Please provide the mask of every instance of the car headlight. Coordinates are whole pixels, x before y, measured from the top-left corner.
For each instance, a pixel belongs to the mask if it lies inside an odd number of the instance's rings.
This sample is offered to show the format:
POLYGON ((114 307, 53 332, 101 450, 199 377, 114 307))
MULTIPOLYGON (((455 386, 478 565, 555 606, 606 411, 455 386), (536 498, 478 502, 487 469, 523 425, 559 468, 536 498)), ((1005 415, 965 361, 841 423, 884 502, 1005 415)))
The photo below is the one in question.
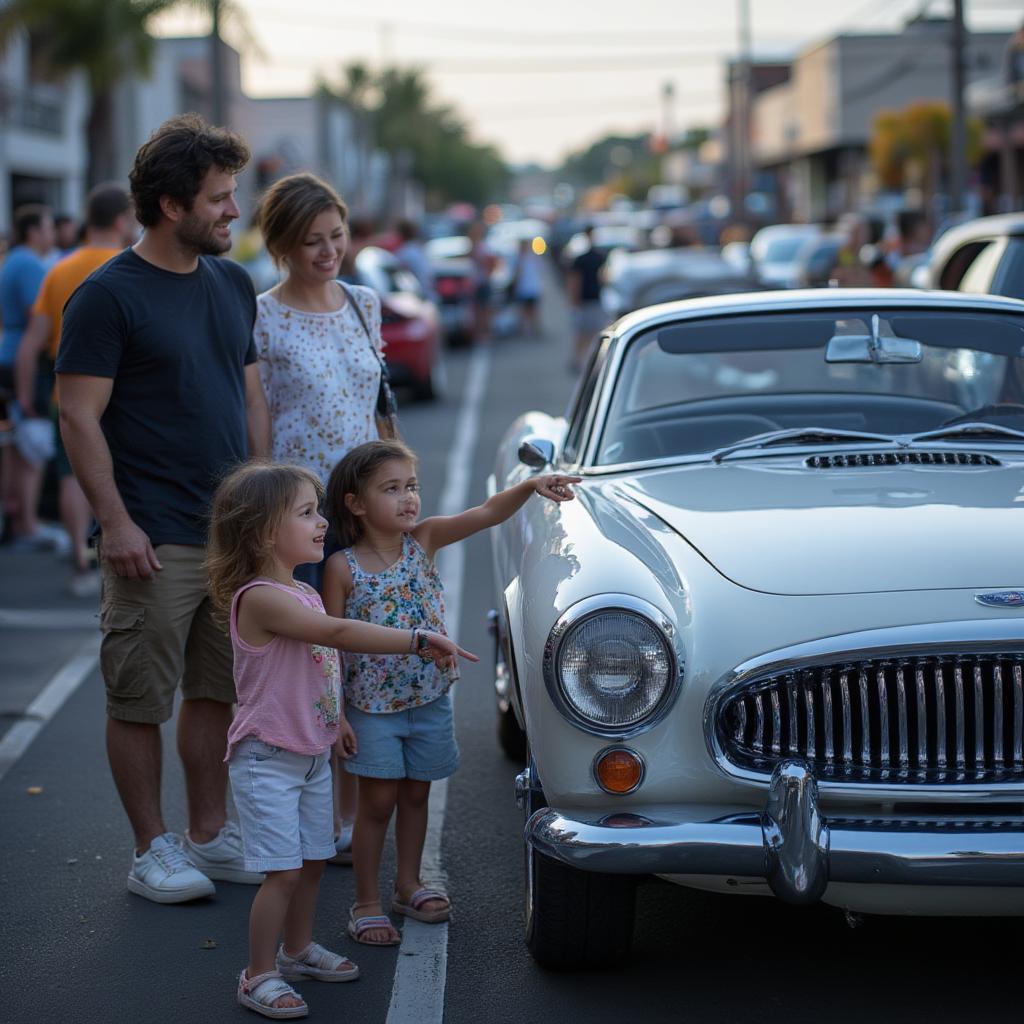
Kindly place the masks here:
POLYGON ((582 601, 565 612, 553 627, 545 649, 544 674, 548 690, 561 712, 582 729, 602 735, 627 736, 650 727, 660 719, 676 695, 681 677, 678 660, 671 641, 672 626, 662 613, 645 601, 626 595, 604 595, 582 601))

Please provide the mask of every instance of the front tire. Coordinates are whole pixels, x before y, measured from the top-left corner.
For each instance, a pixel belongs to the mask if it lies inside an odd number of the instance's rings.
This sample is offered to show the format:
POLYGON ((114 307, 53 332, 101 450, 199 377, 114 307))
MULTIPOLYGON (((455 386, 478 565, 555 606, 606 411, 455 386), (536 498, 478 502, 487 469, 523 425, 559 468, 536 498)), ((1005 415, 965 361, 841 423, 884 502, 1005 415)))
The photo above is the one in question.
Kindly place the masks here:
MULTIPOLYGON (((620 964, 628 958, 632 944, 636 881, 633 876, 587 872, 572 868, 535 851, 525 844, 525 942, 533 959, 544 968, 563 971, 596 968, 620 964)), ((529 760, 530 784, 524 797, 524 811, 527 818, 547 804, 532 756, 529 760)))
POLYGON ((500 747, 508 758, 518 763, 525 763, 527 756, 527 748, 526 735, 519 723, 511 702, 511 691, 514 684, 501 632, 496 615, 492 613, 492 630, 494 638, 494 661, 497 723, 497 733, 500 747))
POLYGON ((510 705, 503 709, 500 705, 497 711, 497 728, 499 743, 503 752, 509 759, 519 763, 525 762, 527 745, 525 734, 519 724, 514 711, 510 705))
POLYGON ((635 906, 635 882, 632 877, 585 872, 565 865, 546 856, 527 849, 527 915, 525 941, 532 956, 541 966, 554 970, 570 970, 605 967, 622 963, 628 958, 632 943, 635 906))

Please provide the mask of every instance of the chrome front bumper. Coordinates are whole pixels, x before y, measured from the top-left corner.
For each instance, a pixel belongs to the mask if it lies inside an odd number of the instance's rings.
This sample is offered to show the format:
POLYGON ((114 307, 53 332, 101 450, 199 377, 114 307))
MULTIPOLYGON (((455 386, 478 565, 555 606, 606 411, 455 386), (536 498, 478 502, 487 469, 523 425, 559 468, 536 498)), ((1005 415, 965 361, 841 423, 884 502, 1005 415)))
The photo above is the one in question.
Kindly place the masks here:
POLYGON ((704 822, 658 821, 627 813, 606 815, 595 822, 572 820, 547 807, 531 815, 525 826, 526 843, 536 852, 582 870, 611 873, 764 877, 777 897, 791 903, 804 904, 819 901, 829 883, 997 887, 1024 887, 1024 821, 928 822, 826 820, 819 812, 816 779, 802 763, 789 761, 779 764, 772 776, 765 811, 704 822))

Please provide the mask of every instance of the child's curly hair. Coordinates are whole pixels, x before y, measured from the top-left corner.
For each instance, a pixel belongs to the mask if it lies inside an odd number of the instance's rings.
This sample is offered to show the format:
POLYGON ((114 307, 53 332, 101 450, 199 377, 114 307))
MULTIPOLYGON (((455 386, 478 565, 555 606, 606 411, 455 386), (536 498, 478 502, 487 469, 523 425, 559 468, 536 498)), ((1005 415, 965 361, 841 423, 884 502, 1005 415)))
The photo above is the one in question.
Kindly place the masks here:
POLYGON ((220 483, 213 498, 205 568, 207 573, 209 593, 221 621, 226 621, 234 594, 241 586, 260 575, 270 555, 276 530, 304 484, 312 485, 319 501, 323 494, 323 486, 315 474, 303 467, 262 461, 250 461, 230 472, 220 483))
POLYGON ((328 516, 332 524, 339 544, 344 548, 353 546, 363 534, 361 519, 350 511, 345 500, 348 494, 361 495, 374 472, 387 461, 398 459, 417 464, 417 458, 414 452, 402 442, 397 440, 381 440, 364 443, 351 450, 333 469, 326 488, 326 500, 328 516))

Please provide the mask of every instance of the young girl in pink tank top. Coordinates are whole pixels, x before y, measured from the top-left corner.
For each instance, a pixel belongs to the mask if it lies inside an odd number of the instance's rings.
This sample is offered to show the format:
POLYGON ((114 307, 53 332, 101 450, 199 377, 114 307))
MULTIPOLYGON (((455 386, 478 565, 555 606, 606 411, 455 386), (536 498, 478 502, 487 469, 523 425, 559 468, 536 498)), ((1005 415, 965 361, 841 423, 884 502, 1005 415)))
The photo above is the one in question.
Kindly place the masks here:
POLYGON ((288 980, 351 981, 359 976, 355 963, 313 942, 312 930, 316 899, 325 861, 335 854, 330 756, 335 741, 348 754, 355 754, 358 742, 346 718, 340 683, 338 650, 394 655, 416 652, 443 668, 453 668, 458 655, 477 660, 440 633, 417 629, 398 629, 327 616, 317 591, 292 579, 296 565, 321 561, 327 523, 317 510, 323 489, 316 475, 299 467, 252 462, 231 473, 218 488, 213 504, 207 562, 211 597, 231 629, 238 710, 229 732, 226 758, 243 839, 247 869, 266 873, 250 911, 250 962, 238 979, 238 1003, 268 1018, 305 1017, 309 1009, 288 980))

